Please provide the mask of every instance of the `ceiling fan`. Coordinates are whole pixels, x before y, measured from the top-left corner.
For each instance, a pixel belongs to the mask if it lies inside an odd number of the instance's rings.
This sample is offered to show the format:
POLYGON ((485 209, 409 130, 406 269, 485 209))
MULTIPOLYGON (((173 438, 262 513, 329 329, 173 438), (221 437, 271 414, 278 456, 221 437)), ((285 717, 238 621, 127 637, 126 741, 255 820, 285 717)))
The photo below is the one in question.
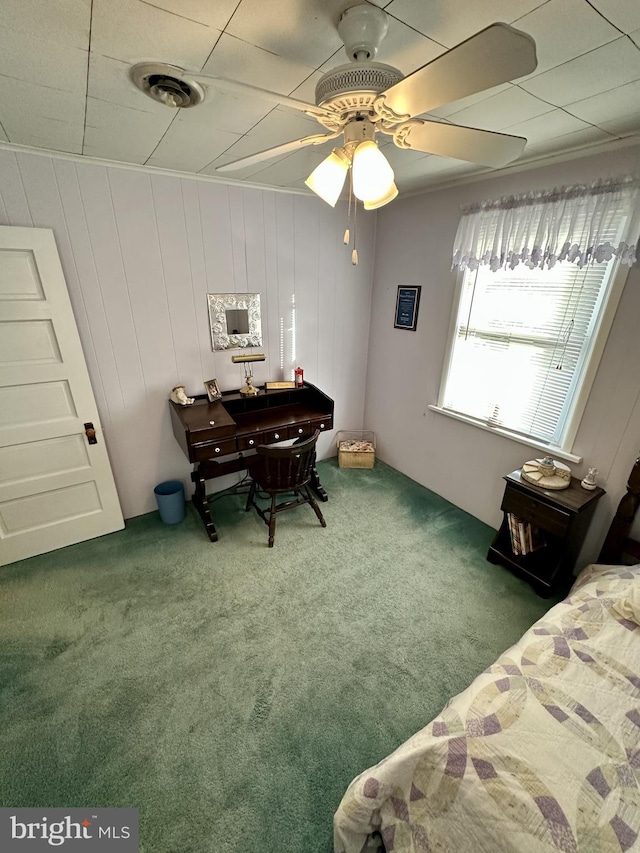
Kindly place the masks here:
POLYGON ((399 148, 464 160, 491 167, 501 167, 521 155, 527 140, 521 137, 457 125, 428 118, 419 118, 436 108, 533 72, 537 64, 535 43, 531 37, 504 23, 492 24, 405 77, 394 67, 373 60, 388 29, 388 15, 378 6, 363 4, 350 7, 341 15, 337 28, 351 62, 326 72, 315 88, 316 105, 245 84, 188 72, 176 67, 155 63, 140 63, 130 70, 134 83, 151 97, 173 107, 190 107, 202 101, 205 93, 199 81, 210 83, 213 88, 258 97, 299 110, 317 119, 326 132, 294 140, 219 166, 215 171, 227 173, 306 147, 342 137, 342 142, 311 174, 305 184, 334 207, 342 191, 347 174, 351 168, 353 194, 369 209, 380 207, 397 196, 392 168, 376 143, 377 134, 388 135, 399 148))

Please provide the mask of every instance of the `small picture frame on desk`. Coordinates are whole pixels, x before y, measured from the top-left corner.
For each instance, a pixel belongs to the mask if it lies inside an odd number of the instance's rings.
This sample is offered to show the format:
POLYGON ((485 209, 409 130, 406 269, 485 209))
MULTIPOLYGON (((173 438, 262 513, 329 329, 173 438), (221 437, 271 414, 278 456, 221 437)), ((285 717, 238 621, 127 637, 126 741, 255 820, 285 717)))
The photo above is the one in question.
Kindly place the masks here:
POLYGON ((421 286, 398 286, 395 314, 394 328, 415 331, 417 326, 418 311, 420 298, 421 286))
POLYGON ((211 380, 205 381, 204 385, 207 393, 208 401, 213 402, 221 399, 222 395, 216 378, 211 380))

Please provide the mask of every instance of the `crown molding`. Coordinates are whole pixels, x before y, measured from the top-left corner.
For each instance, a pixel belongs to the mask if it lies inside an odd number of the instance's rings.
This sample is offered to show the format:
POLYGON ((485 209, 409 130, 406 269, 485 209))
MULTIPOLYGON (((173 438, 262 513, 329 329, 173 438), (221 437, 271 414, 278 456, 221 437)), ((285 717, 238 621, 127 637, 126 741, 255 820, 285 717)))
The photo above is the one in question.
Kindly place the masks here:
POLYGON ((22 153, 105 167, 113 167, 126 170, 190 180, 194 180, 260 190, 316 197, 310 191, 289 187, 280 187, 243 180, 243 181, 197 173, 185 172, 167 169, 141 164, 133 164, 66 152, 21 145, 14 143, 0 141, 0 150, 8 150, 17 153, 22 153))

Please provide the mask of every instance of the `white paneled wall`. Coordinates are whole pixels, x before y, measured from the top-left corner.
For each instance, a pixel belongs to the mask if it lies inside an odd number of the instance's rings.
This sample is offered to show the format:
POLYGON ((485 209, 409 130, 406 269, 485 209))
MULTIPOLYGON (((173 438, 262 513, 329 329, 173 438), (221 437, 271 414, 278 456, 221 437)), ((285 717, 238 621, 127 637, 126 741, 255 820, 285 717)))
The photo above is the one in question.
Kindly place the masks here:
MULTIPOLYGON (((365 418, 377 435, 377 452, 381 459, 495 528, 501 521, 500 503, 504 489, 503 477, 540 452, 507 438, 437 414, 427 407, 437 402, 457 276, 451 270, 451 252, 462 206, 487 199, 638 173, 640 147, 608 153, 468 183, 420 195, 403 197, 379 211, 365 418), (398 331, 390 324, 398 284, 422 286, 417 332, 398 331)), ((640 448, 640 266, 631 269, 573 448, 584 462, 572 466, 574 475, 581 478, 591 466, 599 469, 598 482, 608 493, 599 503, 584 547, 581 564, 595 559, 640 448)))
MULTIPOLYGON (((203 393, 203 381, 215 377, 224 391, 243 385, 243 366, 232 365, 230 354, 211 351, 206 296, 208 292, 261 292, 265 362, 255 364, 255 382, 290 378, 297 363, 305 369, 305 377, 335 399, 335 429, 362 427, 369 327, 375 216, 362 216, 358 223, 359 267, 353 267, 342 239, 347 211, 331 208, 313 197, 271 192, 0 148, 0 224, 52 228, 56 238, 102 422, 124 514, 127 518, 155 509, 153 486, 162 480, 175 477, 189 483, 190 466, 172 435, 167 398, 171 388, 180 382, 191 395, 203 393)), ((334 433, 321 437, 319 456, 334 455, 334 433)))

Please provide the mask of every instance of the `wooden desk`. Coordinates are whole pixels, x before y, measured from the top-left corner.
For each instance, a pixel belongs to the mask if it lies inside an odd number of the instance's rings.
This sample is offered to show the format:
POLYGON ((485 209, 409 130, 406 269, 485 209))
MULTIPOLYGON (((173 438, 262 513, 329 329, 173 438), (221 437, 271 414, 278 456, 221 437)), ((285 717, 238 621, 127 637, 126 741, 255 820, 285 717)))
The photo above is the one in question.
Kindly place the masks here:
MULTIPOLYGON (((247 397, 235 392, 224 393, 220 401, 209 403, 206 396, 198 397, 193 405, 185 407, 169 401, 174 435, 189 460, 196 465, 191 477, 195 484, 193 502, 201 517, 211 541, 215 542, 218 538, 207 501, 206 480, 247 468, 247 460, 255 451, 256 445, 276 443, 288 439, 303 439, 317 430, 325 431, 333 429, 334 401, 313 385, 306 382, 302 388, 261 390, 257 396, 247 397)), ((329 498, 321 485, 315 466, 310 485, 323 502, 329 498)))

